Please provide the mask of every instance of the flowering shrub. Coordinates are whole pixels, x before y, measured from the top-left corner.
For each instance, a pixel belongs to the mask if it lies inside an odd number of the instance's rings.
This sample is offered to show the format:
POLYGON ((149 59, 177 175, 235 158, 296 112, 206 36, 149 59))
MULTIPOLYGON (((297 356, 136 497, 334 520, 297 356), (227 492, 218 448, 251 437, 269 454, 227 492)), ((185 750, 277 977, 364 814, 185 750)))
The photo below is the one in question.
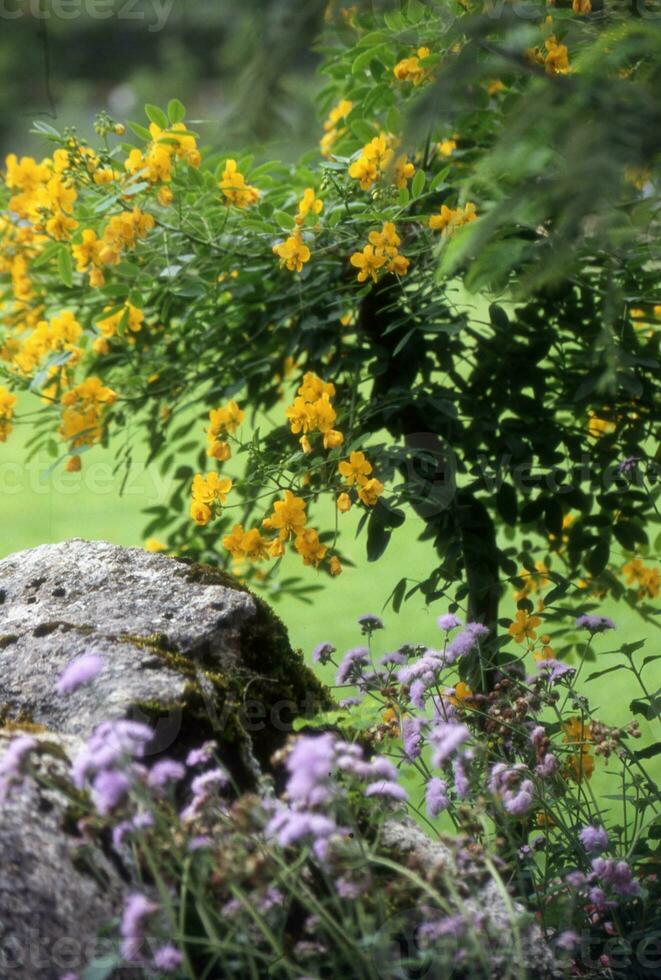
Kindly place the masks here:
POLYGON ((0 441, 6 440, 24 412, 15 395, 28 388, 42 397, 33 446, 47 445, 56 463, 77 471, 87 452, 116 432, 146 440, 176 485, 169 504, 152 508, 146 537, 217 563, 241 562, 242 574, 258 586, 270 580, 289 546, 306 565, 336 576, 342 571, 342 515, 356 506, 371 561, 383 555, 394 529, 414 513, 424 521, 439 558, 415 583, 402 579, 391 598, 395 607, 416 591, 433 603, 450 588, 495 635, 501 586, 542 561, 558 599, 578 589, 624 597, 639 608, 659 593, 658 568, 643 579, 655 473, 650 438, 659 311, 656 268, 648 259, 657 192, 654 92, 658 76, 659 25, 622 10, 593 11, 589 0, 564 9, 533 5, 524 20, 509 8, 493 11, 410 0, 397 11, 329 10, 320 108, 327 114, 319 149, 295 167, 205 149, 178 100, 146 108, 148 127, 99 117, 93 142, 38 122, 51 151, 43 160, 8 155, 0 188, 0 441), (337 521, 328 520, 327 498, 337 507, 337 521), (511 527, 526 533, 505 542, 511 527), (595 175, 584 177, 588 156, 595 175))
MULTIPOLYGON (((532 677, 514 669, 502 674, 489 695, 475 693, 457 678, 457 664, 485 640, 486 628, 449 614, 439 617, 439 649, 409 645, 380 656, 375 635, 384 626, 376 615, 360 618, 366 645, 351 649, 337 662, 333 645, 322 642, 313 653, 318 663, 336 663, 338 687, 358 691, 337 710, 304 724, 323 730, 293 737, 272 761, 286 771, 280 793, 265 775, 253 793, 238 796, 210 741, 187 751, 184 759, 161 757, 149 763, 147 749, 155 732, 142 723, 121 720, 99 724, 71 763, 69 790, 80 833, 91 843, 108 839, 131 884, 119 925, 117 953, 113 962, 139 966, 149 975, 206 976, 222 964, 223 975, 317 975, 330 969, 358 977, 415 976, 430 964, 466 976, 547 976, 550 964, 521 960, 521 942, 529 929, 522 911, 532 912, 568 975, 612 977, 624 964, 638 968, 658 926, 659 879, 657 862, 659 795, 634 744, 640 733, 635 722, 617 730, 604 723, 574 685, 576 670, 551 659, 538 662, 532 677), (445 823, 455 831, 454 870, 398 859, 384 846, 391 817, 402 818, 404 806, 434 837, 445 823), (487 880, 518 903, 506 935, 495 933, 483 889, 487 880), (608 766, 610 793, 600 801, 591 788, 595 756, 608 766), (411 947, 402 954, 397 932, 408 929, 411 947)), ((19 790, 25 778, 44 778, 30 760, 50 749, 35 735, 16 736, 0 761, 0 799, 19 790)), ((57 686, 60 697, 94 681, 104 661, 89 654, 68 665, 57 686)), ((590 639, 614 627, 602 617, 582 617, 590 639)))

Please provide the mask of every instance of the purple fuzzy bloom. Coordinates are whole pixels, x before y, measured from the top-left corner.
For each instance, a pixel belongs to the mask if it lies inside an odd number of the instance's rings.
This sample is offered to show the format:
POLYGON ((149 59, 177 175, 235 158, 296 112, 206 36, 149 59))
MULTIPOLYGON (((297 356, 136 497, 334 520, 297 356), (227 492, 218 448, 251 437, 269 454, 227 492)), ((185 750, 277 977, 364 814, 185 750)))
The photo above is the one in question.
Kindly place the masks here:
POLYGON ((211 757, 214 749, 214 742, 208 741, 199 746, 189 751, 185 761, 187 767, 193 768, 208 761, 211 757))
POLYGON ((490 631, 488 627, 481 623, 477 622, 470 622, 466 624, 466 630, 470 632, 474 636, 476 640, 488 636, 490 631))
POLYGON ((537 666, 540 673, 544 674, 549 681, 553 684, 558 684, 565 676, 568 680, 576 673, 576 669, 555 659, 538 661, 537 666))
POLYGON ((342 685, 350 681, 355 681, 360 675, 364 666, 368 663, 369 651, 364 647, 357 647, 348 651, 344 656, 338 668, 336 676, 336 685, 342 685))
POLYGON ((489 632, 488 628, 478 623, 468 623, 463 631, 455 636, 448 646, 446 652, 446 657, 447 663, 451 664, 461 657, 468 655, 475 647, 478 643, 480 638, 486 636, 489 632))
POLYGON ((215 769, 209 770, 194 778, 191 784, 191 789, 194 796, 204 796, 210 787, 223 786, 228 783, 228 776, 225 770, 216 767, 215 769))
POLYGON ((406 658, 400 651, 394 651, 384 655, 379 662, 381 666, 398 665, 406 664, 406 658))
POLYGON ((537 748, 546 735, 546 731, 544 726, 539 725, 534 728, 530 734, 530 740, 533 746, 537 748))
POLYGON ((440 768, 445 761, 466 741, 470 738, 470 732, 464 724, 450 722, 437 725, 430 734, 430 741, 434 748, 432 763, 435 768, 440 768))
POLYGON ((135 814, 131 821, 131 825, 133 829, 145 829, 154 825, 154 820, 153 816, 149 811, 141 810, 135 814))
POLYGON ((183 955, 174 945, 166 945, 156 950, 153 957, 154 964, 156 968, 164 972, 169 973, 176 971, 183 961, 183 955))
POLYGON ((351 696, 340 700, 339 704, 341 708, 348 708, 362 704, 362 698, 357 696, 351 696))
POLYGON ((411 704, 419 710, 424 710, 425 702, 425 696, 427 688, 426 682, 422 679, 418 679, 411 684, 409 692, 409 697, 411 704))
POLYGON ((330 643, 326 642, 322 642, 315 647, 312 653, 312 658, 313 662, 323 664, 330 662, 333 653, 336 652, 336 648, 330 643))
POLYGON ((587 852, 599 852, 607 849, 609 842, 608 835, 604 829, 600 827, 588 825, 582 829, 579 834, 579 838, 584 848, 587 852))
POLYGON ((327 733, 320 736, 304 736, 298 739, 285 764, 290 774, 287 784, 287 793, 290 799, 303 806, 309 807, 325 803, 332 794, 332 771, 335 765, 336 752, 334 735, 327 733))
POLYGON ((412 760, 418 757, 421 753, 423 741, 422 736, 422 730, 426 723, 424 719, 418 718, 409 718, 404 721, 402 728, 402 735, 403 749, 404 753, 408 759, 412 760))
POLYGON ((467 774, 465 768, 464 760, 459 755, 452 760, 452 765, 455 789, 457 796, 460 800, 465 800, 469 794, 470 786, 467 774))
POLYGON ((156 912, 158 907, 145 896, 139 893, 132 893, 126 900, 120 925, 120 933, 122 937, 122 955, 126 960, 133 961, 139 959, 144 926, 147 919, 156 912))
POLYGON ((405 801, 408 797, 406 790, 396 782, 389 780, 382 780, 368 784, 364 792, 366 797, 377 796, 382 796, 397 801, 405 801))
POLYGON ((369 633, 375 630, 384 629, 384 625, 381 619, 374 614, 365 614, 360 616, 359 615, 357 622, 361 626, 363 633, 369 633))
POLYGON ((438 627, 443 631, 448 632, 462 625, 461 621, 456 615, 449 613, 438 617, 437 622, 438 627))
POLYGON ((37 748, 38 744, 36 740, 30 736, 24 735, 15 737, 11 740, 4 754, 0 759, 0 780, 10 780, 17 779, 22 773, 24 765, 30 753, 37 748))
POLYGON ((449 800, 447 794, 447 783, 443 780, 437 777, 432 777, 429 781, 426 788, 425 798, 427 813, 432 820, 449 806, 449 800))
POLYGON ((618 894, 622 896, 637 896, 640 891, 640 886, 633 878, 631 868, 625 860, 617 862, 613 859, 595 858, 592 862, 593 875, 606 887, 610 887, 618 894))
POLYGON ((577 869, 576 871, 570 872, 565 876, 565 882, 573 888, 577 889, 582 888, 586 881, 585 875, 577 869))
POLYGON ((164 759, 155 763, 151 769, 148 776, 147 781, 148 786, 152 788, 162 789, 170 782, 176 782, 182 779, 185 775, 186 771, 184 766, 180 763, 174 760, 168 759, 164 759))
POLYGON ((202 835, 196 835, 189 840, 187 847, 187 851, 191 853, 206 847, 211 846, 212 840, 208 836, 202 835))
POLYGON ((575 619, 575 627, 588 630, 592 635, 616 628, 615 623, 608 617, 585 614, 575 619))
POLYGON ((322 815, 308 812, 292 810, 284 806, 269 822, 266 828, 266 837, 276 837, 281 847, 287 847, 305 838, 312 838, 316 841, 324 841, 334 834, 338 832, 338 827, 332 819, 322 815))
POLYGON ((92 783, 92 794, 94 804, 99 814, 106 815, 116 808, 125 798, 131 786, 131 781, 125 773, 114 770, 103 770, 96 775, 92 783))
POLYGON ((524 780, 516 793, 506 795, 504 799, 504 806, 507 812, 515 816, 521 816, 528 812, 532 805, 534 788, 531 780, 524 780))
POLYGON ((580 941, 579 935, 575 932, 571 930, 565 930, 557 938, 555 944, 558 948, 569 951, 573 950, 577 946, 580 941))
POLYGON ((104 667, 106 660, 95 654, 88 654, 79 657, 69 663, 59 678, 56 688, 58 694, 62 695, 71 693, 80 687, 89 683, 95 679, 104 667))
POLYGON ((536 767, 535 772, 543 778, 549 777, 555 773, 558 765, 557 759, 552 753, 547 753, 536 767))

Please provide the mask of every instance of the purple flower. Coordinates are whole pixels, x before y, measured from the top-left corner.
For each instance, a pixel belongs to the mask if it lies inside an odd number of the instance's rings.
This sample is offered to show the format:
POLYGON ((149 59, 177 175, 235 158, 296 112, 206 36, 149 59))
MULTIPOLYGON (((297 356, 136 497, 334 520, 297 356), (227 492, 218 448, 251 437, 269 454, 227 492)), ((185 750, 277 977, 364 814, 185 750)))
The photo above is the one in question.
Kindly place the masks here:
POLYGON ((425 720, 420 718, 407 718, 404 722, 402 728, 403 751, 407 758, 412 760, 418 757, 421 753, 423 740, 422 737, 422 730, 425 724, 425 720))
POLYGON ((365 614, 360 616, 359 615, 357 622, 361 626, 363 634, 368 634, 376 630, 383 629, 384 625, 381 619, 374 614, 365 614))
POLYGON ((206 847, 211 846, 212 842, 211 838, 205 835, 196 835, 190 839, 187 846, 187 850, 191 853, 206 847))
POLYGON ((549 777, 555 773, 557 769, 557 759, 552 753, 546 753, 539 764, 535 768, 536 773, 543 778, 549 777))
POLYGON ((370 783, 365 790, 365 796, 369 797, 374 796, 383 796, 398 801, 405 801, 408 797, 407 792, 398 783, 391 780, 382 780, 376 782, 370 783))
POLYGON ((68 694, 80 687, 89 683, 95 679, 105 665, 105 659, 95 654, 88 654, 79 657, 69 663, 59 678, 56 689, 59 695, 68 694))
POLYGON ((92 789, 93 802, 100 815, 107 815, 121 803, 126 796, 131 786, 131 781, 125 773, 114 770, 105 770, 98 773, 93 780, 92 789))
POLYGON ((315 842, 325 841, 331 836, 338 832, 338 827, 331 818, 318 814, 302 811, 296 811, 283 806, 268 823, 266 829, 266 837, 276 837, 281 847, 286 847, 306 838, 312 838, 315 842))
POLYGON ((191 789, 194 796, 206 796, 209 788, 215 786, 225 786, 228 782, 228 776, 224 769, 217 768, 209 770, 194 778, 191 784, 191 789))
POLYGON ((524 780, 516 793, 505 794, 504 801, 504 806, 507 812, 515 816, 521 816, 528 812, 532 805, 534 788, 531 780, 524 780))
POLYGON ((427 812, 430 818, 435 818, 441 812, 447 808, 449 804, 447 793, 447 783, 443 780, 437 777, 432 777, 427 784, 425 796, 426 806, 427 812))
POLYGON ((387 666, 391 664, 396 665, 401 665, 406 663, 406 658, 400 651, 393 651, 395 652, 390 652, 384 655, 379 662, 381 666, 387 666))
POLYGON ((640 891, 640 886, 633 878, 631 869, 626 861, 617 861, 599 857, 592 860, 593 876, 601 882, 605 887, 609 887, 622 896, 637 896, 640 891))
POLYGON ((331 661, 333 652, 336 652, 336 648, 330 643, 326 642, 322 642, 315 647, 312 653, 312 661, 318 663, 325 664, 331 661))
POLYGON ((327 733, 319 736, 303 736, 297 740, 286 764, 290 775, 286 786, 289 799, 303 806, 312 807, 325 803, 332 795, 332 771, 335 765, 335 739, 332 734, 327 733))
POLYGON ((541 660, 537 664, 538 671, 542 674, 554 685, 558 683, 566 676, 568 680, 576 673, 576 669, 555 659, 541 660))
POLYGON ((489 632, 488 628, 479 623, 468 623, 463 631, 455 636, 448 646, 446 652, 446 659, 449 664, 453 663, 458 659, 469 654, 475 647, 478 643, 480 638, 487 636, 489 632))
POLYGON ((120 925, 120 932, 123 941, 121 948, 124 959, 134 961, 139 959, 145 921, 156 912, 158 907, 145 896, 139 893, 131 893, 126 900, 120 925))
POLYGON ((616 628, 614 622, 608 617, 585 614, 578 617, 575 621, 575 627, 585 629, 592 635, 616 628))
POLYGON ((557 947, 564 950, 571 951, 577 946, 580 941, 579 935, 575 932, 571 930, 565 930, 557 938, 555 943, 557 947))
POLYGON ((452 766, 454 778, 455 789, 457 796, 460 800, 466 799, 468 795, 470 787, 469 781, 465 769, 464 761, 460 756, 456 756, 452 762, 452 766))
POLYGON ((640 460, 640 457, 632 456, 621 460, 617 467, 618 471, 622 474, 628 475, 635 471, 640 460))
POLYGON ((174 945, 166 945, 156 950, 153 957, 154 965, 160 970, 167 973, 174 972, 181 964, 183 960, 183 955, 174 945))
POLYGON ((351 680, 356 680, 362 671, 362 667, 368 663, 369 651, 364 647, 357 647, 347 651, 342 660, 337 671, 336 680, 336 685, 342 685, 351 680))
POLYGON ((607 849, 609 842, 608 835, 604 829, 600 827, 588 825, 581 830, 579 834, 579 838, 584 848, 587 852, 598 852, 607 849))
POLYGON ((75 785, 80 789, 84 787, 86 779, 95 773, 114 768, 121 762, 126 763, 134 756, 143 756, 146 744, 153 738, 153 731, 147 726, 137 722, 125 720, 103 722, 97 726, 84 747, 74 760, 72 766, 72 777, 75 785))
POLYGON ((200 746, 190 750, 186 758, 186 767, 193 768, 208 761, 211 757, 214 749, 214 743, 210 741, 207 741, 200 746))
POLYGON ((410 703, 420 710, 424 710, 425 702, 425 694, 427 689, 427 685, 424 680, 418 679, 413 682, 410 687, 409 693, 410 703))
POLYGON ((339 704, 341 708, 348 708, 362 704, 362 698, 357 696, 351 696, 340 700, 339 704))
POLYGON ((451 613, 447 613, 437 618, 437 624, 440 629, 446 632, 448 632, 462 625, 461 620, 455 615, 451 613))
POLYGON ((430 741, 434 748, 432 759, 432 765, 436 768, 440 768, 445 761, 470 737, 470 732, 464 724, 450 722, 446 723, 441 722, 430 732, 430 741))
POLYGON ((147 780, 147 784, 152 788, 161 789, 166 786, 168 782, 176 782, 184 778, 186 770, 184 766, 179 762, 169 759, 162 759, 154 764, 149 773, 147 780))
POLYGON ((4 780, 8 786, 10 781, 18 780, 23 771, 24 765, 30 753, 37 748, 38 744, 36 740, 30 736, 22 735, 12 739, 0 761, 0 787, 4 780))

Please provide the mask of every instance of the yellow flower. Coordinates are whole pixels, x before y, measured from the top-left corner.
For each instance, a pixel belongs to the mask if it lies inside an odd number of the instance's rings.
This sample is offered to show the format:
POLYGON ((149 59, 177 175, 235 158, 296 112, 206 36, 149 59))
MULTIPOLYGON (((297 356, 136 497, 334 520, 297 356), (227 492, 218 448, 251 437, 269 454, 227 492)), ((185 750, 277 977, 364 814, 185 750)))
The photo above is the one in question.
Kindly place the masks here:
POLYGON ((150 537, 145 542, 145 550, 151 553, 156 553, 161 552, 167 550, 167 546, 156 538, 150 537))
POLYGON ((487 93, 491 96, 498 94, 500 91, 504 90, 505 87, 502 81, 498 79, 493 79, 488 82, 487 87, 487 93))
POLYGON ((375 506, 379 497, 383 492, 385 486, 374 477, 359 484, 358 489, 358 496, 363 503, 369 507, 375 506))
POLYGON ((294 543, 295 550, 303 559, 305 565, 313 565, 317 567, 327 553, 327 547, 320 543, 317 531, 312 528, 303 528, 296 537, 294 543))
POLYGON ((224 432, 235 433, 244 420, 246 414, 239 406, 235 400, 230 400, 227 404, 209 412, 210 427, 207 431, 211 442, 219 435, 224 432))
POLYGON ((334 144, 341 135, 346 132, 346 127, 339 125, 348 115, 353 107, 353 103, 349 100, 341 99, 330 111, 327 119, 324 123, 324 134, 320 142, 320 147, 322 155, 326 157, 330 156, 330 152, 334 144))
POLYGON ((14 414, 14 407, 18 397, 12 393, 4 386, 0 385, 0 442, 5 442, 13 427, 12 422, 14 414))
POLYGON ((350 165, 348 172, 350 177, 359 181, 362 190, 369 190, 372 185, 379 178, 378 170, 375 163, 364 155, 361 155, 355 162, 350 165))
POLYGON ((412 162, 410 162, 405 154, 399 156, 395 162, 394 167, 394 182, 397 188, 401 188, 406 187, 407 183, 415 173, 415 168, 412 162))
POLYGON ((285 490, 284 499, 276 501, 273 508, 273 514, 263 520, 263 526, 270 530, 278 530, 280 539, 284 541, 292 535, 298 535, 303 529, 306 523, 305 502, 302 498, 298 498, 291 491, 285 490))
POLYGON ((456 706, 461 705, 467 700, 473 697, 473 693, 469 686, 462 681, 459 681, 454 688, 454 694, 448 698, 449 702, 456 706))
POLYGON ((304 243, 299 227, 286 239, 273 246, 273 252, 281 259, 281 265, 292 271, 300 272, 304 264, 309 261, 311 254, 309 247, 304 243))
POLYGON ((231 479, 221 476, 217 472, 212 472, 206 475, 198 474, 193 478, 192 491, 193 498, 206 504, 212 504, 217 502, 224 504, 228 495, 232 488, 233 484, 231 479))
POLYGON ((367 459, 362 451, 352 451, 347 460, 341 461, 338 465, 338 471, 348 485, 351 486, 355 483, 359 484, 367 479, 372 472, 372 465, 367 459))
POLYGON ((331 576, 335 577, 342 573, 342 566, 340 561, 337 556, 332 556, 329 560, 329 572, 331 576))
POLYGON ((591 0, 572 0, 572 9, 574 13, 581 15, 586 15, 590 13, 592 8, 591 0))
POLYGON ((468 223, 477 219, 476 207, 472 202, 468 202, 463 208, 460 205, 457 209, 452 209, 443 204, 438 214, 431 217, 428 222, 428 226, 433 230, 441 231, 444 236, 450 236, 459 228, 468 223))
POLYGON ((297 224, 302 224, 308 214, 312 213, 316 215, 320 214, 323 209, 323 201, 317 198, 314 188, 307 187, 304 192, 298 204, 298 214, 295 220, 297 224))
POLYGON ((207 525, 212 516, 212 512, 210 508, 207 504, 195 499, 191 501, 190 510, 190 515, 197 524, 201 526, 207 525))
POLYGON ((232 528, 230 534, 224 536, 222 540, 223 545, 230 553, 232 557, 237 560, 242 559, 245 555, 243 543, 245 534, 243 525, 239 524, 235 524, 232 528))
POLYGON ((80 455, 74 454, 76 455, 71 456, 67 462, 65 468, 66 472, 79 472, 82 467, 82 463, 80 455))
POLYGON ((516 612, 515 620, 508 629, 509 634, 514 638, 517 643, 522 644, 528 639, 535 640, 537 635, 535 629, 542 621, 540 617, 536 616, 529 616, 525 610, 521 609, 516 612))
POLYGON ((351 255, 350 260, 351 264, 359 270, 357 276, 358 282, 365 282, 370 276, 375 283, 377 280, 377 271, 385 264, 386 260, 385 256, 377 252, 372 245, 366 245, 361 252, 356 252, 351 255))
POLYGON ((207 451, 208 456, 222 462, 226 461, 231 458, 231 450, 230 445, 226 442, 214 439, 210 441, 207 451))
POLYGON ((230 204, 242 209, 254 204, 259 200, 260 192, 256 187, 246 184, 244 175, 238 171, 236 161, 228 158, 219 186, 228 204, 230 204))
POLYGON ((449 157, 454 153, 457 148, 457 143, 455 139, 450 138, 446 138, 437 143, 437 148, 440 155, 444 157, 449 157))
POLYGON ((342 492, 337 498, 336 504, 338 509, 341 513, 345 513, 349 511, 352 505, 350 496, 346 492, 342 492))
POLYGON ((324 433, 323 442, 324 448, 329 449, 337 448, 344 443, 344 435, 339 431, 334 429, 330 429, 324 433))
POLYGON ((427 78, 429 73, 427 69, 420 65, 420 60, 429 57, 430 51, 425 47, 421 47, 417 50, 416 55, 400 60, 393 69, 393 73, 398 81, 406 81, 411 82, 414 86, 418 86, 427 78))
POLYGON ((563 75, 568 73, 570 68, 569 63, 568 50, 566 45, 558 43, 554 35, 550 35, 545 41, 546 53, 544 57, 544 66, 547 74, 554 74, 563 75))
POLYGON ((597 416, 593 411, 588 411, 588 424, 587 429, 590 436, 594 438, 598 438, 610 434, 615 431, 616 427, 615 423, 609 420, 597 416))
POLYGON ((657 598, 661 589, 661 575, 658 568, 646 567, 640 558, 634 558, 623 565, 622 572, 628 584, 638 586, 638 597, 641 599, 647 597, 651 599, 657 598))

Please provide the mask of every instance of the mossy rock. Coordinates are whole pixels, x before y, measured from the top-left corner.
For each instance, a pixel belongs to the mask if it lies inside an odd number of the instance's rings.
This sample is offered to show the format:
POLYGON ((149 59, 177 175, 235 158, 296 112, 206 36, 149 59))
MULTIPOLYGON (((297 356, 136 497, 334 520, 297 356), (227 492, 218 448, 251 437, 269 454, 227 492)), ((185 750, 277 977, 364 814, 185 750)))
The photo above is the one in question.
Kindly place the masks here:
POLYGON ((222 571, 134 549, 76 539, 56 545, 46 545, 10 556, 0 562, 0 723, 27 723, 82 738, 106 718, 130 717, 152 723, 156 733, 150 751, 181 757, 190 745, 210 736, 219 742, 221 756, 242 788, 253 784, 257 766, 267 769, 271 755, 285 740, 294 718, 331 706, 330 696, 290 644, 285 627, 267 604, 222 571), (102 656, 105 665, 94 683, 62 697, 56 693, 57 680, 68 662, 88 652, 102 656))

